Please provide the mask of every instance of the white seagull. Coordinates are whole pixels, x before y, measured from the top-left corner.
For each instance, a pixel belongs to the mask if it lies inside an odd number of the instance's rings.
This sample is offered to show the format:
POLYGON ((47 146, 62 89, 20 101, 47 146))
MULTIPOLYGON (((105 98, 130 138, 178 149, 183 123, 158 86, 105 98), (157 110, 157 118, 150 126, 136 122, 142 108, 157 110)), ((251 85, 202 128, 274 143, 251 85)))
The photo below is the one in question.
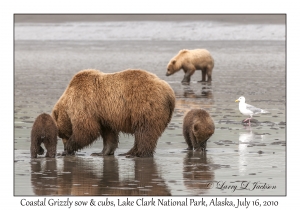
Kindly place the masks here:
POLYGON ((253 115, 261 113, 268 113, 268 112, 264 110, 253 106, 246 103, 245 102, 245 98, 246 97, 242 96, 240 97, 236 100, 235 101, 235 102, 239 102, 239 111, 244 115, 249 116, 251 117, 246 119, 242 122, 244 122, 248 120, 249 122, 249 126, 250 124, 250 120, 251 120, 253 115))

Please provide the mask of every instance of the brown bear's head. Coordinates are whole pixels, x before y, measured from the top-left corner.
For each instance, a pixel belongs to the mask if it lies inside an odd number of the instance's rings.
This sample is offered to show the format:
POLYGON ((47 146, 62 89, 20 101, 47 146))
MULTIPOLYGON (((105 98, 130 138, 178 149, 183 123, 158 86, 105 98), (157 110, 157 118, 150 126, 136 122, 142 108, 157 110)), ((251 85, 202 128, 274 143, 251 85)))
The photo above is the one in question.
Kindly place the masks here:
POLYGON ((196 142, 201 145, 209 139, 214 133, 215 127, 213 123, 210 118, 206 117, 208 118, 203 121, 207 123, 206 124, 201 126, 199 123, 194 124, 192 130, 193 128, 193 132, 196 138, 196 142))
POLYGON ((72 134, 72 126, 71 121, 66 111, 66 110, 59 108, 58 104, 57 106, 56 104, 52 111, 52 113, 51 115, 58 129, 58 136, 61 138, 65 139, 69 139, 72 134))
POLYGON ((178 68, 176 64, 176 60, 174 59, 172 59, 169 63, 167 67, 166 77, 167 76, 169 76, 180 70, 180 68, 178 68))

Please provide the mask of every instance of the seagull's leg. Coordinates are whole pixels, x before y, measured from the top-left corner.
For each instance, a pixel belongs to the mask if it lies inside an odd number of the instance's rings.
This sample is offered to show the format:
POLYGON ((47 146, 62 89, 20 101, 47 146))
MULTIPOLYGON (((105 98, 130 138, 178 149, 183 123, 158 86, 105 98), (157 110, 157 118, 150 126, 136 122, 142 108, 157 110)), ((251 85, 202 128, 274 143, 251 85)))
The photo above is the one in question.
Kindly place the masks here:
POLYGON ((246 119, 242 122, 246 122, 248 119, 250 121, 251 118, 248 118, 246 119))
POLYGON ((252 115, 250 115, 249 122, 249 126, 251 126, 251 123, 252 115))

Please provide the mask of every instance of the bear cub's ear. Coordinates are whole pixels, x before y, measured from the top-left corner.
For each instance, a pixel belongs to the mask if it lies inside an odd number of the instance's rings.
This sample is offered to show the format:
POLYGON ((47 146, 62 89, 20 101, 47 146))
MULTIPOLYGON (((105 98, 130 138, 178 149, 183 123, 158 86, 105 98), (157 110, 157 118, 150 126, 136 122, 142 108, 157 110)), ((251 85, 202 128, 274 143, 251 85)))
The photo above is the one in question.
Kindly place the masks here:
POLYGON ((172 60, 172 64, 175 64, 176 62, 176 60, 172 60))

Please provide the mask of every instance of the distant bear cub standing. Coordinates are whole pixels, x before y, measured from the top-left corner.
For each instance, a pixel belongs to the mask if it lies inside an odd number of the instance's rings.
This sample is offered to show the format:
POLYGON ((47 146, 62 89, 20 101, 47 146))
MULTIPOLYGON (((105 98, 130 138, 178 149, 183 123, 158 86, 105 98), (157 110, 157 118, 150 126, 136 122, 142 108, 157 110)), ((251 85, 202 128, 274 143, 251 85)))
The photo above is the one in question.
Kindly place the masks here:
POLYGON ((92 144, 97 138, 101 136, 103 140, 103 150, 99 153, 94 153, 91 155, 113 155, 118 145, 120 132, 134 135, 135 139, 133 147, 123 155, 142 157, 148 157, 153 156, 158 140, 170 121, 175 107, 175 95, 173 90, 170 85, 153 74, 143 70, 132 70, 130 69, 114 73, 104 73, 97 70, 90 69, 79 72, 73 77, 65 91, 53 108, 52 115, 58 127, 58 134, 63 140, 65 150, 63 154, 68 155, 92 144))
POLYGON ((58 132, 57 126, 52 118, 49 114, 43 113, 37 117, 33 125, 31 132, 31 158, 36 158, 38 153, 38 155, 43 155, 45 150, 41 147, 41 143, 44 143, 45 147, 47 150, 46 157, 50 157, 54 158, 56 155, 57 138, 58 132))
POLYGON ((188 112, 184 118, 183 123, 183 133, 185 140, 188 145, 188 150, 201 150, 205 151, 206 147, 206 143, 209 138, 211 137, 214 132, 215 128, 214 123, 208 112, 202 109, 193 109, 188 112))
POLYGON ((184 73, 185 73, 184 77, 182 81, 182 84, 189 84, 191 76, 194 74, 195 70, 202 70, 202 78, 201 82, 205 82, 206 80, 206 74, 208 78, 207 82, 211 82, 212 80, 212 72, 214 65, 214 60, 211 55, 210 52, 205 49, 199 49, 191 50, 183 49, 185 50, 180 50, 178 54, 169 61, 171 62, 168 63, 166 76, 169 76, 175 73, 181 69, 183 69, 184 73))

